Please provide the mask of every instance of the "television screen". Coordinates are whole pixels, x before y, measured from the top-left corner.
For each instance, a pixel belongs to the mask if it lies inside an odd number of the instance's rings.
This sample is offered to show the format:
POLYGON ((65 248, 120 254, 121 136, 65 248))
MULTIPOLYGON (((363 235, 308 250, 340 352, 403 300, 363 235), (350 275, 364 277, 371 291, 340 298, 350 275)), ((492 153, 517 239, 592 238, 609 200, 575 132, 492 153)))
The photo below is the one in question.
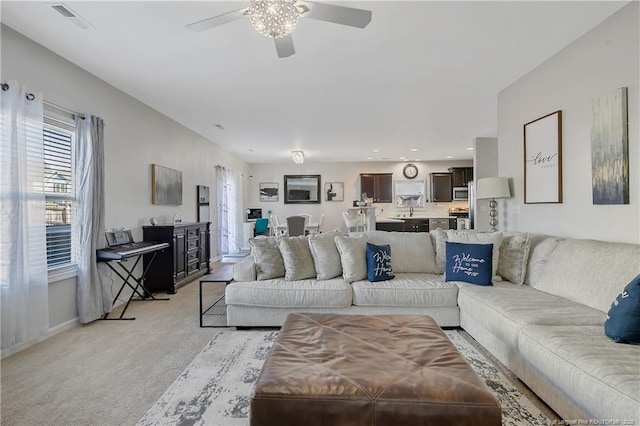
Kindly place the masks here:
POLYGON ((262 209, 260 208, 250 208, 247 216, 247 220, 253 220, 257 219, 262 218, 262 209))

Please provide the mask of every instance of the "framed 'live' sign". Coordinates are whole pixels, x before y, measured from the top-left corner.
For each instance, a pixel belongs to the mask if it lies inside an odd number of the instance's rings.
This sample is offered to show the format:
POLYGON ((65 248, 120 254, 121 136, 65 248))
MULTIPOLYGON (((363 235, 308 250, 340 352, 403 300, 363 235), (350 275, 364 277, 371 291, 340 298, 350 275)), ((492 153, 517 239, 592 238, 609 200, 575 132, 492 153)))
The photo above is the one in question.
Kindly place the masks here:
POLYGON ((532 121, 524 125, 524 202, 529 204, 538 203, 562 203, 562 112, 559 110, 532 121))

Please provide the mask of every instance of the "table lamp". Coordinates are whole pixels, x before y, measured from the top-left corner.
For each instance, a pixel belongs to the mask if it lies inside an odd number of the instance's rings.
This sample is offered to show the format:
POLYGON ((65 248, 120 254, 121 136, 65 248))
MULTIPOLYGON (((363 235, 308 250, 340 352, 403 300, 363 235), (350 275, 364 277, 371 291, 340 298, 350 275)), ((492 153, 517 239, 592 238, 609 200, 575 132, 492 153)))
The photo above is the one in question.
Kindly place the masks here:
POLYGON ((489 205, 490 209, 489 214, 491 218, 489 222, 491 228, 491 232, 497 231, 498 220, 497 203, 495 200, 501 198, 510 198, 511 196, 508 182, 508 178, 502 177, 490 177, 477 180, 477 199, 490 199, 489 205))

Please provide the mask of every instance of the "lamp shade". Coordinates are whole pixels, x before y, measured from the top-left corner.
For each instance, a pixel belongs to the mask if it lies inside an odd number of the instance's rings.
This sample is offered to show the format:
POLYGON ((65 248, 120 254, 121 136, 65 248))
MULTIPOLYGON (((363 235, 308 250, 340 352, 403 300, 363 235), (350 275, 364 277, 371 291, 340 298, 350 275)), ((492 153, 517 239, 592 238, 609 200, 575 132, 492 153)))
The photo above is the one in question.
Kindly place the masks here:
POLYGON ((477 179, 477 199, 486 199, 509 198, 511 197, 508 181, 508 178, 502 177, 492 177, 488 178, 477 179))

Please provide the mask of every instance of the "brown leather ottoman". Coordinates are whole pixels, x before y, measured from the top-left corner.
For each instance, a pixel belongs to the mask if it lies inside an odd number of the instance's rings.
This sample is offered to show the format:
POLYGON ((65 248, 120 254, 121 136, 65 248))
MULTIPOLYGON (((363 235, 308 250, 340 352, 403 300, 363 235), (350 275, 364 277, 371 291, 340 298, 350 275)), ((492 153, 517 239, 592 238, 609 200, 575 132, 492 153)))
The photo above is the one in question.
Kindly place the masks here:
POLYGON ((315 425, 395 425, 501 425, 501 410, 498 401, 466 362, 432 318, 426 316, 396 315, 365 316, 357 315, 290 314, 286 320, 256 383, 251 398, 250 424, 254 426, 315 425))

